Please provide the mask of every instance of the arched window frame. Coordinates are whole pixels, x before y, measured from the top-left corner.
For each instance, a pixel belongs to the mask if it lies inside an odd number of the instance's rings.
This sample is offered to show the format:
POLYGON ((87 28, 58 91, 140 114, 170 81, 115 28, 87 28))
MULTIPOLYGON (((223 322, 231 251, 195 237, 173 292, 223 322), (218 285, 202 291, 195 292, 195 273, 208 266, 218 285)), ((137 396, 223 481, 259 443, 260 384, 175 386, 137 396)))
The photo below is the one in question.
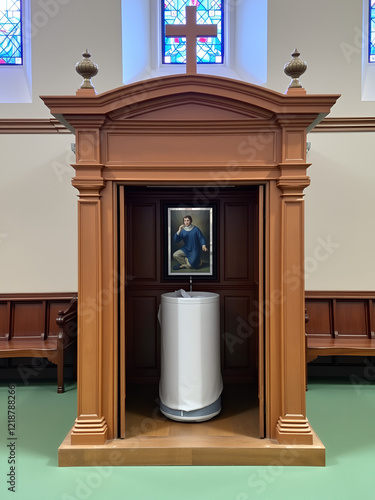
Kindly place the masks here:
POLYGON ((22 12, 22 25, 23 65, 0 65, 2 85, 0 87, 0 103, 32 103, 32 78, 31 55, 31 42, 32 38, 31 33, 32 28, 31 17, 30 0, 21 0, 22 4, 21 10, 22 12))
MULTIPOLYGON (((224 16, 225 28, 224 49, 225 59, 223 64, 204 64, 198 65, 197 72, 242 80, 261 85, 267 81, 267 30, 268 0, 249 0, 245 2, 236 0, 226 0, 224 16)), ((125 84, 162 76, 185 73, 185 65, 162 64, 161 10, 159 1, 151 0, 122 0, 122 26, 123 80, 125 84)))
POLYGON ((179 25, 185 23, 176 23, 176 21, 181 21, 183 16, 185 16, 185 9, 184 5, 189 6, 195 5, 197 10, 197 24, 209 23, 217 25, 218 37, 210 37, 202 35, 202 38, 197 38, 197 64, 223 64, 225 55, 224 49, 225 31, 225 25, 224 12, 226 0, 180 0, 181 4, 177 4, 179 0, 159 0, 161 12, 161 24, 160 29, 162 37, 162 56, 163 64, 181 64, 186 53, 186 44, 182 39, 185 37, 172 37, 168 38, 164 36, 165 27, 164 25, 164 19, 166 20, 165 24, 179 25), (177 47, 174 46, 177 39, 178 41, 177 47), (170 55, 168 55, 168 46, 170 51, 170 55))
POLYGON ((0 37, 2 41, 1 45, 3 51, 3 44, 6 51, 0 61, 0 66, 4 65, 13 66, 23 64, 23 46, 22 33, 23 29, 22 14, 22 0, 1 0, 2 13, 1 18, 1 25, 2 27, 0 37), (12 51, 9 55, 9 46, 12 51), (10 19, 9 15, 10 11, 12 14, 10 19))

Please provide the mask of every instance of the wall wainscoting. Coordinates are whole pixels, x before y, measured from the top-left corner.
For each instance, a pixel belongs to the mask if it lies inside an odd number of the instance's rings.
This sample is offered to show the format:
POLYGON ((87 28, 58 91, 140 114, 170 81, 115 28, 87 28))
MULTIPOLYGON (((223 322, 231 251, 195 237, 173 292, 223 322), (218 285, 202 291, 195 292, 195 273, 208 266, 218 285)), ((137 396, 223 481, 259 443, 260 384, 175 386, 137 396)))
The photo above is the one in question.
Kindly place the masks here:
MULTIPOLYGON (((375 338, 375 292, 323 291, 307 291, 305 295, 306 301, 306 308, 309 320, 306 326, 306 333, 310 336, 315 336, 337 338, 349 337, 354 338, 375 338)), ((55 321, 59 311, 66 309, 75 293, 56 293, 0 294, 0 339, 6 341, 7 336, 14 337, 24 336, 30 338, 45 335, 53 336, 58 334, 58 327, 55 321)), ((375 367, 374 359, 361 356, 332 356, 319 358, 308 365, 308 375, 313 377, 326 376, 349 377, 353 375, 361 377, 365 380, 370 367, 375 367)), ((36 379, 51 380, 56 380, 56 366, 44 360, 33 358, 9 358, 0 360, 0 380, 19 380, 30 383, 36 379)), ((68 357, 66 365, 67 378, 72 377, 74 361, 68 357)))
MULTIPOLYGON (((336 292, 332 291, 307 291, 305 295, 306 309, 309 319, 306 325, 306 333, 309 337, 341 339, 347 338, 354 339, 375 339, 375 292, 345 291, 336 292)), ((361 377, 365 380, 370 367, 375 367, 374 358, 361 356, 323 356, 308 364, 308 376, 330 376, 361 377)))
MULTIPOLYGON (((59 311, 67 309, 73 297, 77 295, 76 293, 18 293, 16 294, 0 294, 0 343, 7 343, 8 339, 27 339, 56 338, 59 332, 59 328, 56 321, 59 311)), ((26 385, 37 380, 56 380, 56 365, 43 358, 24 358, 0 358, 0 380, 20 381, 26 385)), ((68 353, 65 364, 65 378, 73 378, 74 364, 73 353, 68 353)))

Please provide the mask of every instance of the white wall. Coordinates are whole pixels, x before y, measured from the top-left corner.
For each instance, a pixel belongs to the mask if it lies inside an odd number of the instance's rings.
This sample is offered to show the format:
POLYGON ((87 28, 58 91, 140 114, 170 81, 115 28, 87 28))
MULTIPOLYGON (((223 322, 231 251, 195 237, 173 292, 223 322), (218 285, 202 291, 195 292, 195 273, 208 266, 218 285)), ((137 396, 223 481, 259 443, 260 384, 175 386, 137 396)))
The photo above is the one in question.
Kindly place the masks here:
MULTIPOLYGON (((52 292, 75 291, 77 287, 76 191, 69 182, 74 170, 67 166, 75 160, 69 148, 74 137, 66 134, 32 135, 5 135, 0 135, 2 157, 0 174, 0 293, 23 292, 52 292)), ((307 160, 313 164, 309 169, 312 183, 306 190, 306 239, 307 275, 306 288, 312 290, 374 290, 373 252, 375 240, 373 228, 374 200, 373 133, 310 133, 312 147, 307 160)), ((294 48, 298 48, 309 69, 301 80, 308 93, 338 93, 342 96, 334 107, 331 116, 341 117, 360 116, 375 116, 375 101, 361 101, 361 52, 358 48, 358 28, 362 28, 362 0, 268 0, 268 38, 267 87, 283 93, 290 82, 283 72, 283 65, 289 61, 294 48), (347 46, 354 48, 349 58, 347 46)), ((40 95, 73 94, 82 82, 74 67, 86 48, 90 50, 93 61, 99 65, 99 74, 92 80, 99 93, 122 85, 121 1, 83 0, 31 0, 32 39, 32 104, 0 104, 0 118, 48 118, 50 112, 39 99, 40 95)), ((237 0, 230 4, 244 7, 249 0, 237 0)))
POLYGON ((375 287, 375 263, 374 259, 375 241, 374 221, 375 207, 375 170, 372 155, 375 139, 375 132, 356 133, 311 133, 308 138, 311 143, 311 148, 307 160, 313 164, 307 169, 312 183, 305 191, 306 221, 306 290, 346 290, 373 291, 375 287))
POLYGON ((73 292, 77 290, 77 238, 76 191, 71 185, 71 180, 74 170, 69 165, 74 162, 74 156, 69 147, 74 136, 68 134, 46 136, 40 135, 0 135, 0 149, 8 153, 1 163, 0 203, 0 293, 35 292, 73 292))
MULTIPOLYGON (((0 145, 2 153, 0 172, 0 293, 35 292, 73 292, 77 290, 77 191, 70 185, 74 170, 69 166, 76 161, 70 147, 75 137, 69 134, 29 135, 16 135, 0 134, 0 145)), ((0 104, 0 118, 51 118, 49 110, 40 99, 39 95, 74 94, 79 87, 82 79, 75 71, 75 64, 82 59, 82 52, 89 48, 93 61, 99 65, 99 72, 93 81, 98 94, 122 85, 121 13, 120 2, 104 2, 100 0, 31 0, 31 37, 33 98, 30 104, 0 104)), ((7 84, 4 71, 1 75, 3 85, 7 84)))

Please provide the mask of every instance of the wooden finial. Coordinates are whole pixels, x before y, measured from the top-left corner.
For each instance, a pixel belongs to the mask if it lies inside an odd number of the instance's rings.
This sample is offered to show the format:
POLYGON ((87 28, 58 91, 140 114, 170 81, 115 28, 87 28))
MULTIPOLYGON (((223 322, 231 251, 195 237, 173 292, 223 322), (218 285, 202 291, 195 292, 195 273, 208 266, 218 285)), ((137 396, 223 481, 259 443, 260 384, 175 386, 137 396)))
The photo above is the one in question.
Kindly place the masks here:
POLYGON ((307 63, 299 58, 300 54, 296 48, 291 55, 293 59, 284 66, 284 73, 292 78, 292 79, 287 89, 296 89, 303 88, 301 82, 300 84, 299 77, 307 70, 307 63))
POLYGON ((77 62, 75 66, 77 73, 83 77, 83 81, 80 87, 80 90, 91 91, 90 94, 95 93, 95 87, 92 85, 91 78, 95 76, 98 72, 98 66, 90 60, 91 55, 87 49, 82 55, 84 59, 80 62, 77 62))

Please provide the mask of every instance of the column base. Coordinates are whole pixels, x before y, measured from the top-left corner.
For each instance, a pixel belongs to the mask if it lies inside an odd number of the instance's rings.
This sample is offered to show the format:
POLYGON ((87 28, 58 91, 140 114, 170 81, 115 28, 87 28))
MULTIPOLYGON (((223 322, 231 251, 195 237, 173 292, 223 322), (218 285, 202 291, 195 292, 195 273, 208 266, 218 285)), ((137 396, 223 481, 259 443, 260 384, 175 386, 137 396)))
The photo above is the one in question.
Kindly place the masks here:
POLYGON ((276 438, 280 444, 300 444, 309 445, 313 444, 313 433, 309 423, 306 418, 302 419, 296 419, 290 418, 280 417, 277 423, 276 428, 276 438))
POLYGON ((71 435, 71 445, 101 445, 105 444, 107 440, 108 426, 103 416, 99 421, 99 419, 77 418, 73 427, 71 435))

